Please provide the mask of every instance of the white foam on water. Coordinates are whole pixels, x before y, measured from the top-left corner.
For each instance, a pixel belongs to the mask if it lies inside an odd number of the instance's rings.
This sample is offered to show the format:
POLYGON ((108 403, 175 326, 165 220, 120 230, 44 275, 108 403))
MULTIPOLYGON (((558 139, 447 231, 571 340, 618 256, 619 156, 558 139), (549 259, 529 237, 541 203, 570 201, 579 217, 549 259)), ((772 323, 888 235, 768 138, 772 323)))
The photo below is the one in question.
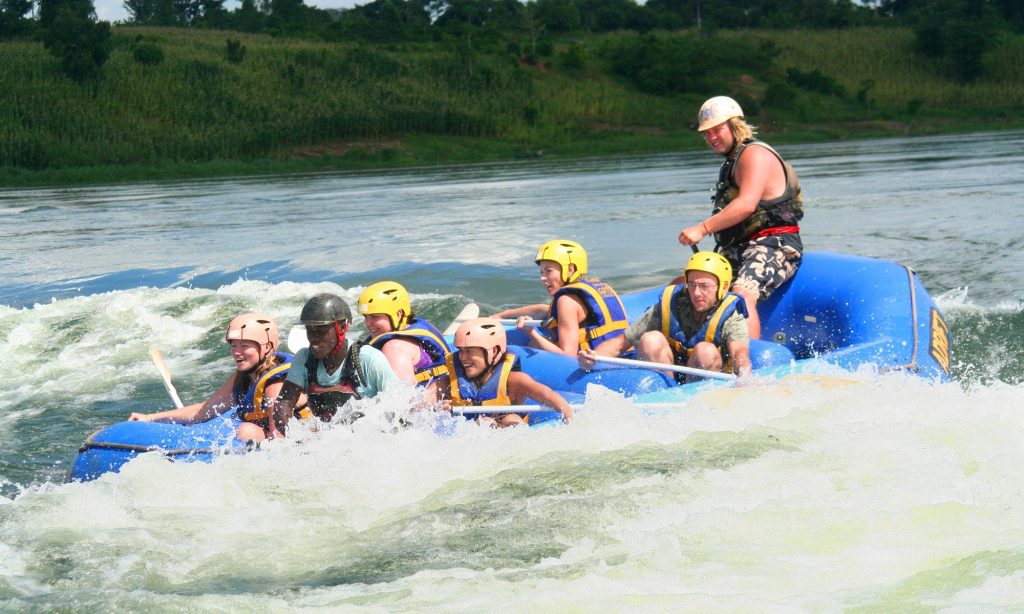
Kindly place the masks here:
MULTIPOLYGON (((185 402, 196 402, 205 391, 189 391, 187 382, 210 387, 213 380, 227 376, 231 368, 228 352, 213 351, 227 322, 241 311, 265 312, 275 318, 286 335, 306 300, 315 293, 332 291, 354 306, 362 287, 344 288, 332 283, 271 283, 242 279, 214 290, 179 287, 170 289, 140 288, 51 301, 19 309, 0 307, 0 407, 0 423, 26 419, 55 406, 72 410, 105 401, 131 399, 136 390, 135 382, 159 382, 148 353, 151 347, 160 348, 185 402)), ((414 301, 439 299, 439 294, 413 294, 414 301)), ((361 335, 358 315, 353 332, 361 335)))
POLYGON ((1022 386, 996 385, 974 389, 896 376, 860 375, 848 385, 807 381, 707 395, 686 408, 647 415, 613 396, 596 394, 570 427, 493 431, 459 420, 451 436, 439 437, 423 426, 391 432, 394 416, 408 405, 402 394, 363 404, 368 417, 349 428, 338 425, 269 444, 259 453, 219 458, 212 463, 170 463, 152 453, 92 483, 32 487, 1 510, 0 539, 24 563, 4 568, 25 598, 48 592, 89 592, 102 603, 162 603, 192 609, 215 603, 249 607, 268 597, 286 607, 467 611, 551 608, 613 611, 625 608, 737 611, 839 610, 859 606, 891 611, 926 602, 940 608, 1021 607, 1023 598, 1001 594, 999 588, 1019 586, 1024 565, 1024 482, 1019 443, 1024 433, 1022 386))

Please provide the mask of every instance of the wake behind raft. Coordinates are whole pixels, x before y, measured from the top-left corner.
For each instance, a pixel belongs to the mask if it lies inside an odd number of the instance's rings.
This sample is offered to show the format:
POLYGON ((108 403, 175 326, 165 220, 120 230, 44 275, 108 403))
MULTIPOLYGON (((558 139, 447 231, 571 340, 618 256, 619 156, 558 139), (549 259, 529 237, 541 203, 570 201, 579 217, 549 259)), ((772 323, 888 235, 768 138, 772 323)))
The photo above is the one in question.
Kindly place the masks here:
MULTIPOLYGON (((793 278, 760 307, 763 340, 751 341, 751 359, 756 375, 772 377, 830 369, 858 370, 868 364, 880 372, 902 372, 938 381, 950 380, 951 331, 943 315, 912 269, 889 261, 840 254, 813 252, 804 254, 803 263, 793 278)), ((147 422, 121 422, 94 433, 83 443, 69 472, 69 480, 87 481, 118 469, 137 455, 155 450, 171 460, 208 461, 219 455, 248 451, 247 445, 233 436, 239 419, 231 412, 201 424, 187 426, 147 422)), ((509 332, 510 350, 519 355, 525 372, 565 396, 571 402, 580 402, 591 384, 607 388, 638 402, 688 402, 696 390, 731 384, 709 382, 681 385, 660 371, 600 365, 594 371, 582 371, 573 358, 525 347, 526 337, 514 329, 509 332)), ((659 299, 663 286, 621 295, 630 321, 637 318, 659 299)), ((530 415, 531 426, 553 423, 560 415, 556 412, 538 412, 530 415)))

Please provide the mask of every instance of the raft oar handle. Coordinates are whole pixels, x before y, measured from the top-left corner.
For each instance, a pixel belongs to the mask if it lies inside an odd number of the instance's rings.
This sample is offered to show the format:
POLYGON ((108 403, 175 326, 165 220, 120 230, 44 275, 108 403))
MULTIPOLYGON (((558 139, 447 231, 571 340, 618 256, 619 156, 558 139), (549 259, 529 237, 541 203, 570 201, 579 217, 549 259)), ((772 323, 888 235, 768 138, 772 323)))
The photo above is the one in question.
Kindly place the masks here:
POLYGON ((599 356, 595 356, 594 361, 636 368, 645 368, 665 371, 665 370, 689 375, 693 375, 711 379, 728 380, 736 380, 736 375, 727 373, 705 370, 689 367, 641 360, 599 356))
MULTIPOLYGON (((496 318, 498 322, 504 325, 513 325, 517 324, 517 318, 496 318)), ((534 325, 534 326, 539 325, 544 321, 531 318, 527 318, 526 323, 534 325)))
MULTIPOLYGON (((508 414, 506 413, 524 414, 547 413, 559 413, 556 409, 546 406, 526 405, 522 406, 510 405, 501 405, 499 406, 460 406, 452 407, 451 413, 460 415, 508 414)), ((639 409, 652 410, 678 409, 685 407, 686 403, 676 402, 638 402, 633 404, 639 409)), ((585 408, 585 404, 575 403, 569 406, 575 411, 585 408)))
POLYGON ((184 406, 171 380, 171 372, 164 359, 160 350, 154 347, 150 349, 150 355, 160 374, 165 388, 174 403, 176 408, 181 408, 184 406))
MULTIPOLYGON (((464 406, 452 407, 451 413, 458 415, 475 415, 498 414, 511 414, 558 413, 558 410, 547 406, 534 406, 501 405, 497 406, 464 406)), ((584 406, 581 404, 571 404, 570 407, 574 410, 578 410, 584 406)))

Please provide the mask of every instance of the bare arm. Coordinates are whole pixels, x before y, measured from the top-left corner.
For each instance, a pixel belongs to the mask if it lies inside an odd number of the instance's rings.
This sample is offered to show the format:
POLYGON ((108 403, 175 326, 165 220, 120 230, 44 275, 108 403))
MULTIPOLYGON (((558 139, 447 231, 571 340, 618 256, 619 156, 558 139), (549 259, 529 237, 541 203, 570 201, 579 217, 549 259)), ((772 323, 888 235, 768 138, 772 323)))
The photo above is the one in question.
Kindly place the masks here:
POLYGON ((599 356, 617 356, 627 349, 629 345, 624 335, 619 335, 603 342, 594 350, 584 350, 580 351, 577 357, 579 366, 585 370, 592 370, 596 364, 595 358, 599 356))
POLYGON ((179 424, 191 424, 204 422, 219 414, 226 412, 232 408, 234 383, 236 375, 232 374, 213 395, 204 402, 189 405, 181 408, 148 414, 133 412, 129 417, 129 421, 163 422, 179 424))
POLYGON ((745 340, 741 341, 731 341, 727 343, 728 350, 732 359, 733 368, 737 376, 742 379, 750 378, 752 371, 752 364, 750 360, 749 347, 749 342, 745 340))
POLYGON ((504 319, 518 318, 523 316, 534 319, 542 319, 546 317, 548 312, 549 306, 544 304, 535 304, 501 311, 489 317, 504 319))
POLYGON ((304 392, 302 388, 293 382, 285 381, 278 396, 273 403, 272 423, 271 426, 272 434, 278 434, 284 436, 288 422, 292 416, 295 407, 300 395, 304 392))
POLYGON ((524 400, 528 397, 553 408, 562 414, 563 421, 570 422, 573 417, 573 411, 571 405, 560 395, 549 387, 536 381, 526 373, 520 372, 511 372, 508 379, 509 393, 513 404, 518 405, 523 404, 524 400))
POLYGON ((419 361, 421 349, 418 343, 407 339, 393 338, 383 346, 382 351, 397 376, 403 381, 411 385, 415 385, 415 365, 419 361))
POLYGON ((556 344, 539 332, 535 326, 521 322, 517 322, 517 327, 527 333, 530 339, 530 345, 554 353, 575 357, 579 351, 579 332, 580 326, 586 317, 586 311, 581 300, 573 296, 562 295, 558 300, 556 307, 556 311, 558 323, 558 343, 556 344))
POLYGON ((776 166, 784 179, 781 163, 776 156, 764 147, 752 146, 744 149, 735 167, 733 176, 739 188, 739 194, 723 210, 702 222, 684 229, 680 235, 680 243, 687 245, 695 244, 704 237, 731 227, 748 218, 754 211, 758 203, 765 198, 772 172, 776 166))

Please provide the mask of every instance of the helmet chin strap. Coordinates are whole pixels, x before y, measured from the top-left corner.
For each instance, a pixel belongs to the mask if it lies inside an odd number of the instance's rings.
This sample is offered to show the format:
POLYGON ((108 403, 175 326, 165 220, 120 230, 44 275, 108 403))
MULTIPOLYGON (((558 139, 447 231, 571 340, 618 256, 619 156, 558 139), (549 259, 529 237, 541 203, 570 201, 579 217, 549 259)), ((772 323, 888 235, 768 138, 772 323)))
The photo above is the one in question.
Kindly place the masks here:
POLYGON ((344 344, 348 327, 348 323, 346 323, 346 327, 343 331, 337 321, 335 321, 334 324, 338 339, 337 343, 330 353, 331 355, 335 355, 344 344))
POLYGON ((503 358, 504 354, 492 360, 491 357, 491 352, 487 352, 488 360, 487 367, 476 380, 483 380, 490 376, 490 375, 496 368, 500 363, 501 358, 503 358))

